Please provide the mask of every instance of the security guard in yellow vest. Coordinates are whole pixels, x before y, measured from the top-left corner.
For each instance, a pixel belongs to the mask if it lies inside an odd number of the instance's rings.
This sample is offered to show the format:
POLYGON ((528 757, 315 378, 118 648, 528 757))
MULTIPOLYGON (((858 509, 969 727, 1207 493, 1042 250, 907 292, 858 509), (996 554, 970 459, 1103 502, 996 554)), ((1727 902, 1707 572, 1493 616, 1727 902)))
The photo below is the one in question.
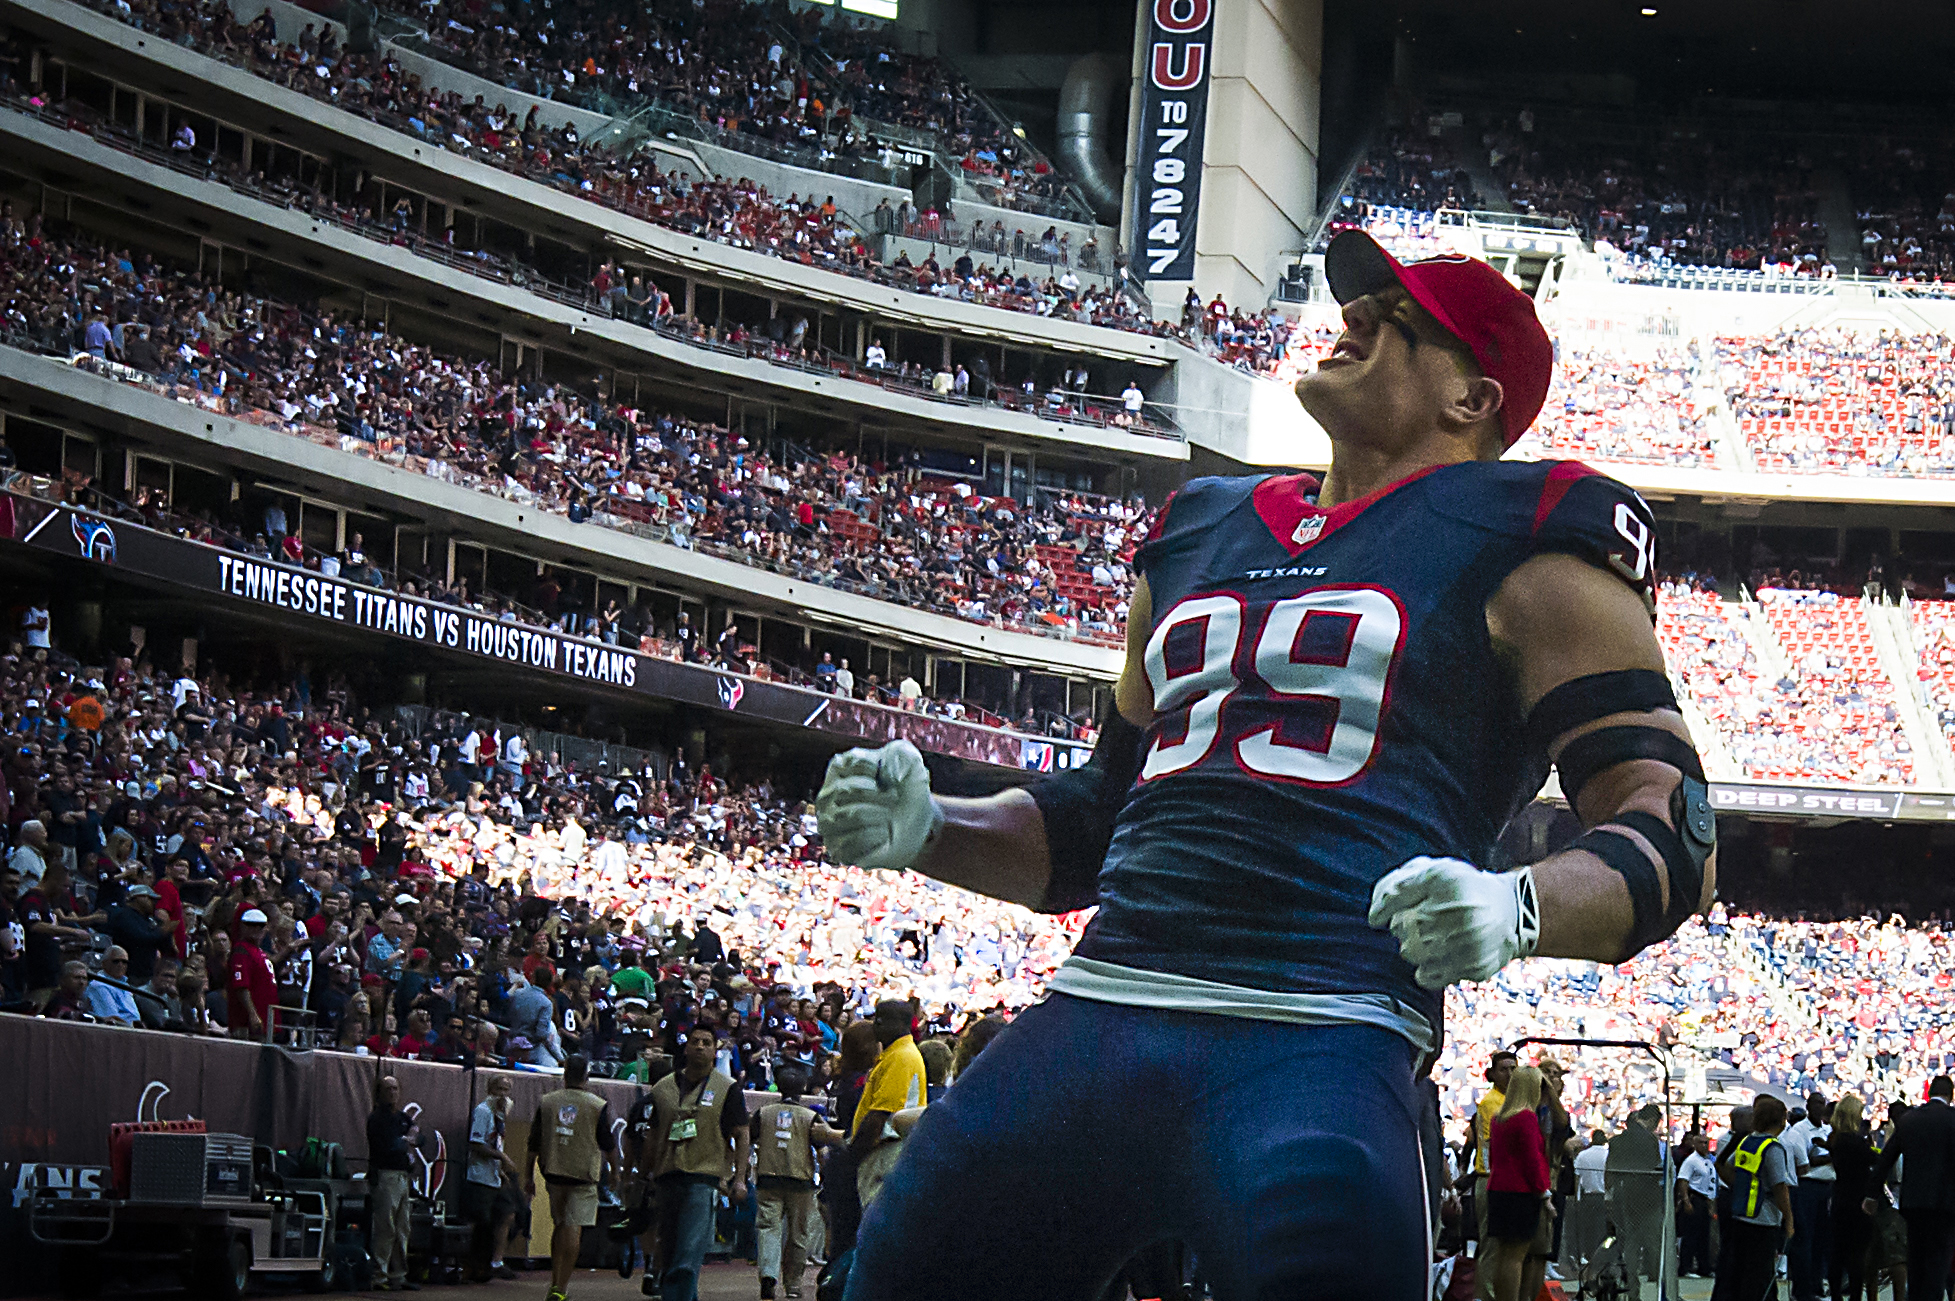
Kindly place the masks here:
POLYGON ((1725 1226, 1732 1240, 1733 1301, 1763 1301, 1769 1295, 1776 1296, 1776 1264, 1783 1240, 1792 1237, 1794 1228, 1789 1188, 1796 1180, 1792 1160, 1778 1136, 1784 1129, 1788 1115, 1783 1100, 1763 1094, 1755 1101, 1752 1132, 1740 1139, 1726 1167, 1726 1180, 1731 1189, 1729 1225, 1725 1226))
POLYGON ((680 1069, 657 1083, 650 1092, 653 1114, 649 1163, 658 1202, 659 1246, 663 1259, 660 1281, 664 1301, 696 1301, 698 1273, 712 1243, 717 1199, 723 1190, 736 1205, 744 1201, 750 1154, 749 1118, 743 1089, 716 1065, 719 1033, 710 1025, 698 1025, 688 1032, 680 1069))
POLYGON ((783 1066, 776 1077, 781 1100, 761 1106, 753 1121, 757 1188, 757 1252, 762 1301, 773 1301, 778 1280, 786 1280, 786 1298, 799 1298, 805 1270, 815 1207, 815 1145, 844 1146, 847 1134, 825 1124, 814 1110, 799 1101, 808 1079, 803 1067, 783 1066))
POLYGON ((535 1167, 540 1163, 548 1189, 554 1229, 551 1242, 552 1286, 547 1301, 562 1301, 580 1249, 582 1229, 596 1223, 599 1186, 605 1175, 605 1155, 613 1150, 616 1143, 605 1100, 584 1089, 589 1065, 583 1054, 573 1054, 564 1061, 564 1088, 543 1095, 530 1130, 525 1178, 525 1195, 533 1197, 535 1167))

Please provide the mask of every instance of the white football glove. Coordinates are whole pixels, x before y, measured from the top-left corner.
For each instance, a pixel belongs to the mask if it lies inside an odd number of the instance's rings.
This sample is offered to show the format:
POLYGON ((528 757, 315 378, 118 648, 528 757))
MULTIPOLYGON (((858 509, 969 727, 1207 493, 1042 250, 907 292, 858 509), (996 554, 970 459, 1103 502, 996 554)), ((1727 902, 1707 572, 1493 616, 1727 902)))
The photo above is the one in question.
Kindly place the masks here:
POLYGON ((1375 928, 1389 928, 1399 943, 1402 957, 1414 966, 1416 983, 1428 989, 1438 990, 1456 982, 1489 980, 1512 959, 1533 954, 1538 940, 1539 918, 1531 867, 1504 873, 1485 872, 1459 859, 1418 856, 1384 876, 1375 886, 1368 921, 1375 928))
POLYGON ((929 774, 920 753, 912 743, 902 739, 876 749, 853 748, 831 759, 815 803, 819 829, 829 858, 840 863, 876 869, 901 870, 911 867, 942 826, 943 816, 931 795, 929 774))

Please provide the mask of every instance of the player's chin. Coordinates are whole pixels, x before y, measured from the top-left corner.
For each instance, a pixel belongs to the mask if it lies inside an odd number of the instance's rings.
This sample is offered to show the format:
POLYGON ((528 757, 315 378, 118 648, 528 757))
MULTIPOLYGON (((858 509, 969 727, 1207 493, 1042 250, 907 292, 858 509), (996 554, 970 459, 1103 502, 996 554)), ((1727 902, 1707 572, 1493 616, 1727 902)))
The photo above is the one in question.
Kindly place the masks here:
POLYGON ((1299 378, 1293 388, 1294 394, 1305 412, 1327 430, 1342 425, 1360 406, 1353 380, 1356 376, 1338 370, 1312 372, 1299 378))

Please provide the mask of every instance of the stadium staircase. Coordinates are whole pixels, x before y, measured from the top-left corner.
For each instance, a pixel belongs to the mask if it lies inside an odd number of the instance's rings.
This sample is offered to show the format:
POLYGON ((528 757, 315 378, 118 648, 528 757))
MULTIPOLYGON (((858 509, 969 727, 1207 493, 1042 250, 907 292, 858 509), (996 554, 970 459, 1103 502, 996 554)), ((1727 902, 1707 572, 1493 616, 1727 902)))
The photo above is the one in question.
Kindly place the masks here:
POLYGON ((1752 644, 1762 670, 1761 676, 1773 683, 1791 675, 1791 668, 1785 650, 1771 630, 1761 605, 1749 591, 1745 591, 1738 605, 1739 625, 1752 644))
POLYGON ((1700 392, 1706 396, 1711 423, 1716 432, 1719 465, 1746 474, 1755 473, 1757 468, 1738 421, 1725 396, 1725 389, 1719 371, 1714 337, 1708 333, 1691 341, 1698 350, 1700 365, 1697 383, 1700 392))
POLYGON ((1745 780, 1745 774, 1723 743, 1721 735, 1690 696, 1686 685, 1672 677, 1680 713, 1704 764, 1705 774, 1710 781, 1736 782, 1745 780))
MULTIPOLYGON (((1938 721, 1939 713, 1936 697, 1946 700, 1955 694, 1955 671, 1931 663, 1923 654, 1923 631, 1917 620, 1927 615, 1930 626, 1942 623, 1941 612, 1951 603, 1943 601, 1916 603, 1905 599, 1892 612, 1890 626, 1902 651, 1901 658, 1909 667, 1907 678, 1910 695, 1930 728, 1941 740, 1933 751, 1945 765, 1948 773, 1955 779, 1955 736, 1943 732, 1938 721)), ((1955 790, 1954 782, 1942 789, 1955 790)))
MULTIPOLYGON (((1758 979, 1757 984, 1780 1017, 1812 1032, 1819 1039, 1831 1038, 1841 1029, 1836 1019, 1828 1016, 1811 995, 1791 981, 1790 971, 1794 958, 1766 942, 1756 930, 1746 930, 1741 941, 1728 947, 1758 979)), ((1898 1073, 1882 1069, 1868 1053, 1857 1052, 1850 1065, 1882 1095, 1901 1096, 1906 1083, 1898 1073)), ((1812 1088, 1818 1081, 1800 1081, 1800 1092, 1812 1088)))
MULTIPOLYGON (((1898 612, 1862 598, 1849 598, 1836 607, 1851 618, 1856 607, 1864 630, 1856 644, 1853 631, 1819 637, 1818 648, 1828 654, 1859 657, 1872 656, 1892 687, 1898 718, 1913 755, 1913 786, 1934 790, 1950 790, 1948 748, 1909 684, 1917 681, 1914 661, 1905 641, 1897 641, 1891 626, 1877 617, 1882 609, 1898 612)), ((1795 658, 1784 644, 1766 607, 1749 597, 1745 602, 1749 635, 1774 680, 1795 675, 1791 667, 1795 658)))
POLYGON ((1917 756, 1917 784, 1932 790, 1955 791, 1955 757, 1924 696, 1919 670, 1920 657, 1906 608, 1881 601, 1867 603, 1869 622, 1876 645, 1895 685, 1904 727, 1917 756))
POLYGON ((1860 236, 1860 226, 1846 177, 1837 167, 1816 170, 1813 177, 1817 215, 1827 230, 1827 256, 1842 275, 1864 272, 1866 268, 1860 236))
POLYGON ((1478 141, 1470 124, 1445 130, 1442 137, 1460 163, 1461 170, 1466 172, 1479 196, 1481 211, 1511 213, 1516 211, 1507 196, 1506 186, 1492 170, 1486 148, 1478 141))

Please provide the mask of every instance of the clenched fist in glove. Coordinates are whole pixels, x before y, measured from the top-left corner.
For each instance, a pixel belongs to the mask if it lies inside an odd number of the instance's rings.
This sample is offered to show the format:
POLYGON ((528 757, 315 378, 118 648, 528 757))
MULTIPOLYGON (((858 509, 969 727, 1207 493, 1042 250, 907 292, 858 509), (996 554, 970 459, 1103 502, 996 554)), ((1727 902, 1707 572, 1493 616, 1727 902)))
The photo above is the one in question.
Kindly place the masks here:
POLYGON ((1368 921, 1375 928, 1389 928, 1399 942, 1402 957, 1414 966, 1417 983, 1427 989, 1441 989, 1455 982, 1489 980, 1512 959, 1533 954, 1539 936, 1539 918, 1531 867, 1508 873, 1485 872, 1459 859, 1415 857, 1383 877, 1375 886, 1368 921))
POLYGON ((876 869, 902 870, 911 867, 942 826, 943 816, 931 795, 929 775, 919 751, 909 741, 899 740, 876 749, 854 748, 832 758, 816 800, 817 819, 828 857, 840 863, 876 869))

